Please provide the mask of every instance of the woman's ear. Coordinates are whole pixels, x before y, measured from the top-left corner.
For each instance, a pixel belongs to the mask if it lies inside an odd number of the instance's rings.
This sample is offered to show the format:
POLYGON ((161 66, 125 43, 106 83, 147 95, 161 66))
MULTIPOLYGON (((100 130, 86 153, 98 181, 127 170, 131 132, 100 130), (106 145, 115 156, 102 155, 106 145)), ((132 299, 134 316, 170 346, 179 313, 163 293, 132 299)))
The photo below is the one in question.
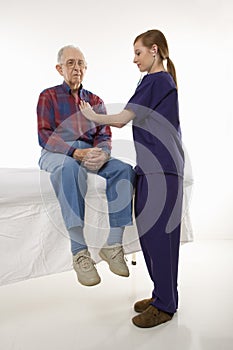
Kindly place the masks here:
POLYGON ((158 50, 158 46, 155 44, 153 44, 151 48, 152 55, 153 54, 157 54, 158 50))

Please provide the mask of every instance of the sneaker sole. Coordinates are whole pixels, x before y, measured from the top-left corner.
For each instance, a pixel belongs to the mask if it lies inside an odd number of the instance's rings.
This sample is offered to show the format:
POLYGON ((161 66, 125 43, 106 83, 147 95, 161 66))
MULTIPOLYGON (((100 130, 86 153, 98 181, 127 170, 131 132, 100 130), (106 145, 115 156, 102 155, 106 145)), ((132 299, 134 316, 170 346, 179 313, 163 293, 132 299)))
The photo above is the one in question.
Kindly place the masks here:
POLYGON ((81 285, 86 286, 94 286, 100 283, 101 281, 101 279, 92 281, 83 281, 79 279, 78 280, 78 281, 81 285))

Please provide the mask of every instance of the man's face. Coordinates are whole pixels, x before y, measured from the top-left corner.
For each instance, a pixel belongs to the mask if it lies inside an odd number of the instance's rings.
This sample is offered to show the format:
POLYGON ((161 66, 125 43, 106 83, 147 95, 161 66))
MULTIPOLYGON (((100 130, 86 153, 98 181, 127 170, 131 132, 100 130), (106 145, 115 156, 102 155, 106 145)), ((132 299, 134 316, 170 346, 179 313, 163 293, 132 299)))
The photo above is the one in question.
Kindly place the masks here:
POLYGON ((82 53, 78 49, 72 48, 68 48, 64 49, 63 54, 61 59, 61 63, 57 64, 56 68, 60 74, 64 77, 64 79, 68 85, 69 85, 72 90, 77 90, 83 80, 86 69, 86 62, 84 57, 82 53))

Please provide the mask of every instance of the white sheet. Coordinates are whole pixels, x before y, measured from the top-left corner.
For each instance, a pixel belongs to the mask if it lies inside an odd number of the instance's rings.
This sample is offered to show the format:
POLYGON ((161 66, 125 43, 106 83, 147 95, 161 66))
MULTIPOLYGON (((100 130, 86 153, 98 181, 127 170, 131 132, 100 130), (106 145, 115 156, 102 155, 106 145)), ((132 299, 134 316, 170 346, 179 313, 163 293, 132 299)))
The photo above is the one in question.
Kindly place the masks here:
MULTIPOLYGON (((36 168, 24 169, 1 168, 0 173, 0 285, 12 283, 34 277, 65 271, 72 268, 72 259, 70 251, 70 244, 61 214, 59 205, 51 184, 49 174, 36 168)), ((88 189, 86 200, 85 235, 94 260, 99 261, 98 251, 105 241, 108 231, 107 203, 105 193, 105 180, 98 175, 88 174, 88 189)), ((126 228, 124 235, 124 248, 126 254, 140 250, 140 246, 135 225, 126 228)), ((192 230, 188 210, 182 221, 182 241, 192 241, 192 230)))

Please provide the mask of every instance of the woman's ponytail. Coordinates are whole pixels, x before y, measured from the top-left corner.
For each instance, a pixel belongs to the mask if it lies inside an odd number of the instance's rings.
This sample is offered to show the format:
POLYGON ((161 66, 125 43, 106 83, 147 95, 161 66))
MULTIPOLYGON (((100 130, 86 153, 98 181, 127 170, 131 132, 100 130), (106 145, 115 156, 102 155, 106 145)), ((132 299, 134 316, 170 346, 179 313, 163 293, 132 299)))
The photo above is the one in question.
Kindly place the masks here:
POLYGON ((176 85, 176 87, 178 87, 177 84, 177 80, 175 67, 172 61, 168 56, 167 59, 167 70, 172 76, 176 85))

